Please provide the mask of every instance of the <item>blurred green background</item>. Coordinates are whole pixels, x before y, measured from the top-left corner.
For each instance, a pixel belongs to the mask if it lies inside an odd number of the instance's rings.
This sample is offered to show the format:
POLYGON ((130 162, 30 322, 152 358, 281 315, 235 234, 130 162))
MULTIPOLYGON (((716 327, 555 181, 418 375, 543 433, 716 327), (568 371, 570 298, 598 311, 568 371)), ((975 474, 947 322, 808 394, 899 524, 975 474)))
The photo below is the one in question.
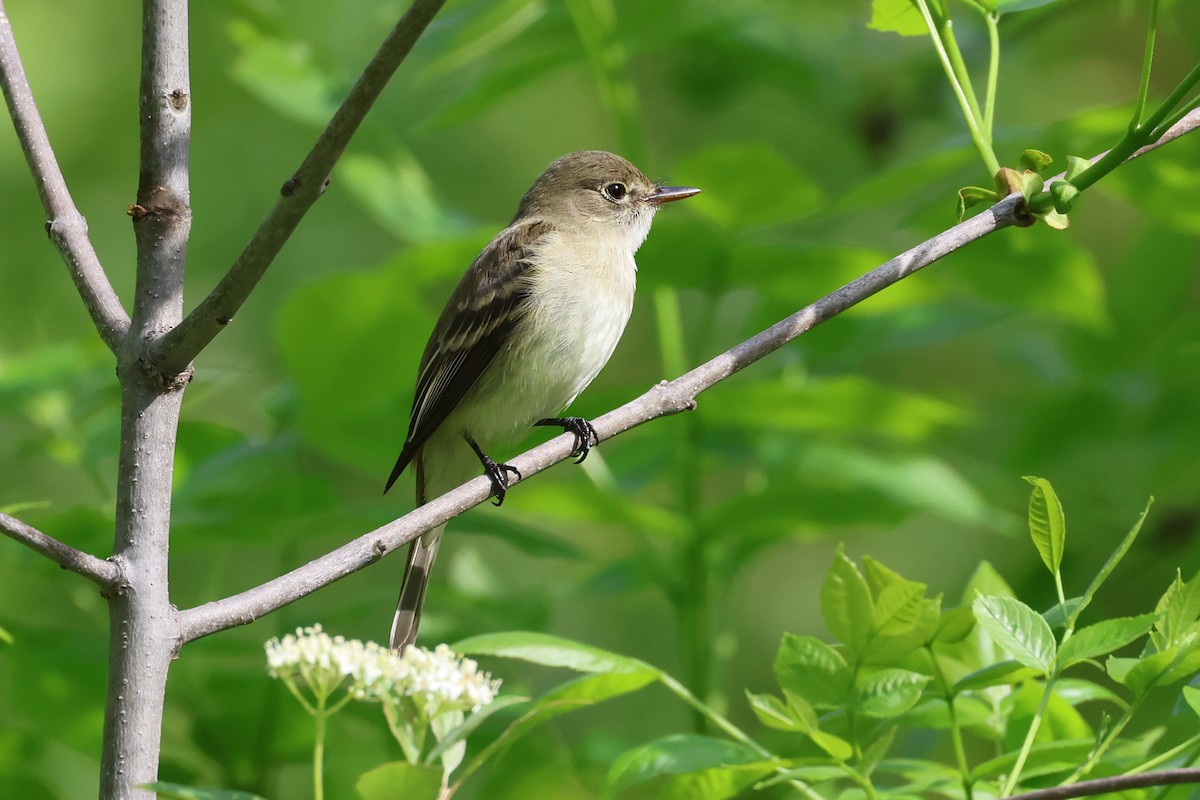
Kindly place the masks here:
MULTIPOLYGON (((615 358, 572 410, 593 417, 684 371, 953 223, 955 189, 987 182, 928 42, 868 30, 868 1, 451 0, 399 72, 333 176, 333 183, 233 324, 198 360, 181 427, 171 569, 173 602, 184 608, 258 584, 410 509, 411 477, 385 498, 380 489, 404 438, 418 357, 449 288, 544 166, 568 150, 603 147, 625 154, 654 178, 703 187, 704 195, 664 211, 642 252, 638 308, 615 358)), ((1068 232, 1011 229, 972 246, 827 324, 700 398, 698 409, 608 441, 580 468, 563 465, 514 491, 502 510, 482 506, 451 524, 421 632, 427 644, 508 628, 549 631, 663 666, 755 732, 741 690, 766 691, 781 631, 825 635, 816 606, 819 582, 839 541, 955 598, 978 560, 990 559, 1034 606, 1053 604, 1053 587, 1023 532, 1028 473, 1050 477, 1067 507, 1067 593, 1079 592, 1152 494, 1159 498, 1137 547, 1096 607, 1098 616, 1146 611, 1179 567, 1189 578, 1200 562, 1200 136, 1192 136, 1115 173, 1085 197, 1068 232)), ((194 123, 189 308, 222 276, 404 4, 371 0, 222 0, 192 6, 194 123)), ((43 230, 44 217, 10 126, 0 129, 0 506, 74 545, 105 556, 110 550, 119 409, 112 365, 43 230)), ((356 638, 384 638, 404 562, 393 557, 252 625, 188 645, 170 674, 162 778, 251 790, 275 799, 306 794, 310 722, 265 671, 261 642, 304 623, 356 638)), ((0 623, 16 640, 0 647, 0 796, 39 799, 96 795, 108 614, 94 588, 15 544, 0 542, 0 623)), ((8 1, 6 5, 58 157, 119 295, 130 300, 134 252, 126 210, 136 191, 139 7, 134 3, 8 1)), ((1006 18, 997 133, 1000 160, 1012 164, 1023 147, 1090 156, 1118 139, 1136 91, 1144 34, 1144 2, 1075 0, 1006 18)), ((650 691, 555 721, 468 783, 464 797, 601 797, 607 765, 626 748, 695 723, 665 692, 650 691)), ((330 797, 347 797, 357 774, 397 754, 373 708, 336 717, 328 743, 330 797)), ((1159 98, 1200 58, 1200 6, 1166 3, 1153 85, 1159 98)), ((532 692, 562 677, 494 661, 508 691, 532 692)), ((983 64, 987 40, 962 9, 958 34, 969 64, 983 64)))

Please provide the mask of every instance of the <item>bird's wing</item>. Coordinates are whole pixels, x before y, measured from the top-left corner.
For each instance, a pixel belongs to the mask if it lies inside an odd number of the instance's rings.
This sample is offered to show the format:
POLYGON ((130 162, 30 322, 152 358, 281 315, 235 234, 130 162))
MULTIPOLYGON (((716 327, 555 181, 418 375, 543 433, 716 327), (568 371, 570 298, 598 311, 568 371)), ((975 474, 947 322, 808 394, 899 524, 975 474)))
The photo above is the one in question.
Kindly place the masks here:
POLYGON ((477 257, 454 291, 443 312, 426 347, 421 364, 407 439, 386 485, 385 492, 390 488, 420 448, 458 405, 507 342, 524 309, 528 296, 525 275, 530 267, 530 246, 547 232, 547 226, 539 220, 506 228, 477 257))

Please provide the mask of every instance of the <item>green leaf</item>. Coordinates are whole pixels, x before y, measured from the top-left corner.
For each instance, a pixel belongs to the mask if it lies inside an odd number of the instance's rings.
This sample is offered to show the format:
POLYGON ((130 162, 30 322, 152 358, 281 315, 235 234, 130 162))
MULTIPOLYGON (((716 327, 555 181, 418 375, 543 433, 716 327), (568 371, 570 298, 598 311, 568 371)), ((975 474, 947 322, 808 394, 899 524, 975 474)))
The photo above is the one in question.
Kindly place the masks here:
POLYGON ((1163 650, 1182 642, 1200 617, 1200 573, 1184 584, 1178 571, 1175 578, 1159 600, 1155 609, 1157 617, 1153 639, 1156 649, 1163 650))
POLYGON ((1044 563, 1052 574, 1059 573, 1065 545, 1066 526, 1065 519, 1061 504, 1050 482, 1044 478, 1029 476, 1025 476, 1025 480, 1034 486, 1030 497, 1028 514, 1029 528, 1032 539, 1044 563))
POLYGON ((898 726, 891 726, 872 740, 867 746, 863 748, 862 757, 858 765, 859 770, 864 774, 869 775, 873 772, 889 751, 895 739, 898 730, 898 726))
POLYGON ((823 201, 819 187, 768 144, 723 145, 705 150, 680 161, 673 173, 685 177, 691 185, 703 187, 704 192, 688 202, 689 208, 727 229, 736 230, 765 227, 802 218, 816 211, 823 201), (770 189, 765 191, 760 178, 770 174, 770 189))
POLYGON ((858 569, 839 546, 822 587, 821 596, 821 607, 824 620, 831 633, 849 649, 853 659, 857 659, 872 632, 874 621, 874 608, 867 584, 858 569))
POLYGON ((810 729, 807 724, 794 718, 787 705, 780 699, 772 695, 751 693, 747 690, 746 695, 751 708, 761 723, 769 728, 792 732, 805 732, 810 729))
POLYGON ((14 639, 10 632, 6 630, 3 626, 0 626, 0 642, 11 645, 14 643, 14 639))
POLYGON ((1106 561, 1104 565, 1089 585, 1072 617, 1072 624, 1088 606, 1098 590, 1112 573, 1132 546, 1138 535, 1153 503, 1155 498, 1150 497, 1142 512, 1122 541, 1106 561))
MULTIPOLYGON (((192 787, 184 785, 160 781, 143 785, 139 788, 155 791, 158 797, 167 800, 264 800, 260 796, 249 792, 230 790, 192 787)), ((440 785, 440 771, 439 774, 439 787, 440 785)))
POLYGON ((1091 162, 1087 159, 1076 156, 1069 156, 1067 158, 1067 168, 1064 175, 1066 181, 1071 181, 1091 166, 1091 162))
POLYGON ((800 696, 784 690, 788 708, 794 720, 804 728, 804 733, 819 747, 836 760, 845 761, 853 756, 853 748, 847 741, 836 735, 820 730, 818 718, 814 709, 800 696))
POLYGON ((920 12, 910 0, 872 0, 871 16, 868 26, 873 29, 884 32, 894 32, 904 36, 910 36, 928 34, 928 28, 920 12))
POLYGON ((462 640, 451 646, 457 652, 472 655, 490 655, 517 659, 547 666, 566 668, 588 673, 622 673, 645 672, 656 676, 661 675, 660 671, 643 662, 563 638, 535 632, 506 632, 476 636, 462 640))
POLYGON ((972 606, 979 624, 993 639, 997 644, 1021 663, 1045 674, 1050 672, 1055 659, 1056 643, 1050 627, 1040 615, 1022 602, 1013 598, 981 596, 975 600, 972 606))
POLYGON ((626 752, 616 759, 607 777, 608 786, 615 791, 662 776, 697 772, 707 769, 753 762, 761 759, 761 755, 745 745, 721 739, 691 734, 678 734, 659 739, 626 752))
POLYGON ((971 690, 976 690, 994 686, 1016 684, 1040 674, 1037 670, 1023 665, 1015 660, 1008 660, 989 665, 968 674, 957 681, 952 687, 955 694, 971 690))
POLYGON ((956 219, 961 222, 965 215, 967 210, 980 203, 994 204, 1001 199, 999 194, 994 190, 975 186, 966 186, 960 188, 957 193, 956 212, 956 219))
POLYGON ((835 650, 814 637, 784 633, 774 664, 774 672, 779 685, 784 689, 803 697, 814 706, 820 708, 834 708, 843 706, 849 699, 851 687, 851 674, 845 659, 835 650))
POLYGON ((426 758, 427 763, 431 763, 441 757, 442 753, 467 737, 492 715, 510 706, 529 702, 527 698, 508 695, 495 698, 492 702, 467 716, 462 723, 439 738, 437 743, 430 751, 426 758))
POLYGON ((1156 686, 1164 686, 1191 676, 1200 666, 1200 638, 1194 635, 1162 651, 1136 659, 1123 659, 1111 658, 1105 663, 1110 676, 1136 693, 1142 693, 1156 686))
POLYGON ((1200 690, 1190 686, 1184 686, 1182 689, 1183 696, 1189 707, 1200 717, 1200 690))
POLYGON ((362 774, 355 786, 356 792, 362 800, 422 800, 426 798, 436 800, 441 789, 442 779, 442 772, 440 768, 424 765, 416 765, 405 762, 389 762, 362 774))
POLYGON ((925 686, 932 678, 909 670, 889 668, 860 676, 857 682, 856 711, 867 717, 884 718, 896 717, 910 710, 919 700, 925 686))
POLYGON ((909 581, 885 586, 876 599, 874 613, 874 628, 878 633, 890 636, 896 636, 910 632, 922 621, 926 607, 925 585, 909 581))
POLYGON ((1059 180, 1050 185, 1049 190, 1054 200, 1054 207, 1056 212, 1063 215, 1068 214, 1071 210, 1077 197, 1079 196, 1080 192, 1073 184, 1065 180, 1059 180))
POLYGON ((1057 603, 1042 614, 1044 618, 1053 630, 1065 629, 1077 617, 1076 613, 1082 601, 1080 597, 1066 599, 1064 603, 1057 603))
POLYGON ((1061 647, 1058 654, 1056 667, 1060 670, 1079 662, 1105 655, 1126 645, 1148 632, 1158 618, 1158 614, 1144 614, 1137 616, 1106 620, 1076 631, 1061 647))
POLYGON ((1066 214, 1056 209, 1051 209, 1043 212, 1034 212, 1034 216, 1038 218, 1049 227, 1054 230, 1067 230, 1070 226, 1070 221, 1066 214))
POLYGON ((1053 158, 1048 154, 1042 151, 1035 149, 1025 149, 1019 158, 1019 162, 1023 169, 1030 170, 1034 172, 1040 172, 1047 168, 1053 162, 1053 158))

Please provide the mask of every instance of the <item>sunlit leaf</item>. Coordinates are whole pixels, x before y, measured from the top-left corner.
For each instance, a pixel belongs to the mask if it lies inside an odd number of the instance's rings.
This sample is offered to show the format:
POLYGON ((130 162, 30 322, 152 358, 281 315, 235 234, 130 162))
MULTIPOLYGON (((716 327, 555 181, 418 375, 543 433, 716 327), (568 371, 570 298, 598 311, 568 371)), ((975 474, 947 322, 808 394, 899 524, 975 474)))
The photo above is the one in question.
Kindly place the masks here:
POLYGON ((821 608, 825 622, 831 633, 847 646, 852 654, 857 655, 870 637, 874 623, 874 606, 866 583, 860 572, 839 547, 832 564, 826 575, 821 592, 821 608))
POLYGON ((1022 664, 1048 674, 1052 668, 1056 651, 1056 643, 1050 627, 1040 615, 1023 603, 1013 598, 988 596, 980 596, 972 604, 979 625, 985 629, 1000 646, 1022 664))
POLYGON ((1175 578, 1158 601, 1155 609, 1157 617, 1153 639, 1157 648, 1163 650, 1183 642, 1192 631, 1195 624, 1200 617, 1200 573, 1185 583, 1177 571, 1175 578))
POLYGON ((795 719, 785 703, 775 696, 766 694, 754 694, 747 691, 746 696, 752 710, 762 724, 772 729, 795 732, 802 732, 810 729, 810 726, 801 721, 795 719))
POLYGON ((598 673, 647 673, 658 675, 658 671, 643 662, 556 636, 533 632, 506 632, 476 636, 456 642, 452 648, 457 652, 472 655, 489 655, 517 659, 547 666, 567 668, 583 672, 598 673))
POLYGON ((1105 620, 1079 630, 1059 648, 1057 665, 1060 670, 1084 660, 1098 658, 1122 647, 1148 632, 1157 618, 1158 614, 1144 614, 1139 616, 1105 620))
POLYGON ((843 657, 835 650, 814 637, 784 633, 782 640, 774 662, 774 673, 781 687, 802 697, 817 708, 833 708, 841 706, 848 700, 851 687, 851 673, 843 657))
POLYGON ((857 711, 868 717, 889 718, 903 714, 916 705, 925 686, 932 678, 909 670, 891 668, 876 671, 863 676, 857 681, 855 707, 857 711))
POLYGON ((1056 493, 1048 480, 1038 477, 1026 476, 1025 480, 1034 486, 1030 496, 1028 516, 1030 534, 1039 553, 1050 572, 1055 574, 1059 572, 1065 546, 1066 526, 1063 510, 1056 493))

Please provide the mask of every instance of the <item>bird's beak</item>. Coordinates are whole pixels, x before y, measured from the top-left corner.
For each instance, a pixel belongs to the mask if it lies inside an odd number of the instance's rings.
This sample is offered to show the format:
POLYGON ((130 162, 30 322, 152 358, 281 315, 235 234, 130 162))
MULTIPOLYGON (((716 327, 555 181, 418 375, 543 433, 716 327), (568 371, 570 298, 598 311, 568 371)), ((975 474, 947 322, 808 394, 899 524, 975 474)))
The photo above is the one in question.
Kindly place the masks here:
POLYGON ((698 188, 673 186, 660 186, 645 199, 649 202, 658 205, 683 199, 696 195, 702 191, 698 188))

